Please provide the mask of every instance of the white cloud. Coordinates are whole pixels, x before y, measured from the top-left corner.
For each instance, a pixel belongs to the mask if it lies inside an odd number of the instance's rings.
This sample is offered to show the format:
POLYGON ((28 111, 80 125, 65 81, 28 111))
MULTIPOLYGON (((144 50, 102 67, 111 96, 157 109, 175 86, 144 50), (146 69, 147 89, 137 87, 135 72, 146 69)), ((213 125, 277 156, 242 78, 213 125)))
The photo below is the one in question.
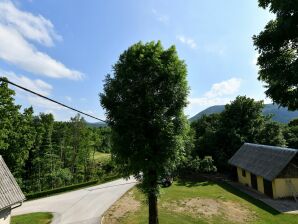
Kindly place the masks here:
POLYGON ((190 48, 195 49, 197 46, 196 42, 191 38, 186 37, 182 35, 180 35, 176 37, 181 43, 185 44, 190 47, 190 48))
MULTIPOLYGON (((16 93, 16 98, 22 102, 22 105, 29 106, 33 106, 34 111, 38 114, 40 112, 48 113, 52 113, 56 120, 61 120, 65 121, 76 115, 76 112, 70 110, 57 104, 27 92, 23 90, 16 87, 10 85, 10 88, 14 89, 16 93)), ((31 79, 27 77, 22 75, 18 75, 13 72, 9 71, 5 71, 0 69, 0 77, 5 77, 14 83, 34 91, 43 95, 51 98, 52 90, 53 90, 53 86, 46 82, 42 80, 38 79, 31 79)), ((84 111, 84 112, 92 115, 96 115, 95 111, 89 110, 84 111)), ((65 96, 66 100, 70 101, 73 99, 69 96, 65 96)), ((104 117, 103 115, 99 117, 104 117)), ((89 120, 92 121, 94 120, 89 120)))
MULTIPOLYGON (((38 79, 33 80, 28 78, 28 77, 21 75, 16 75, 15 73, 6 71, 0 70, 0 76, 3 77, 7 77, 10 81, 14 82, 14 83, 24 87, 48 97, 51 96, 51 93, 53 89, 52 85, 49 84, 42 80, 38 79)), ((35 108, 41 108, 45 110, 64 110, 65 108, 45 99, 41 98, 37 96, 20 89, 13 86, 11 86, 16 92, 18 97, 24 100, 28 103, 35 108)))
POLYGON ((65 78, 77 80, 82 78, 84 76, 81 72, 67 68, 65 65, 46 54, 39 51, 30 43, 26 40, 32 40, 48 46, 53 44, 53 39, 60 39, 54 32, 53 25, 47 20, 40 16, 35 16, 29 13, 23 12, 15 8, 13 4, 9 1, 0 1, 0 58, 7 62, 15 65, 29 72, 54 78, 65 78))
POLYGON ((152 9, 152 12, 157 20, 162 23, 167 25, 169 22, 169 16, 160 14, 161 13, 158 13, 156 9, 152 9))
POLYGON ((55 32, 53 24, 47 19, 40 15, 36 16, 30 13, 21 11, 14 6, 12 2, 6 0, 1 2, 0 3, 0 21, 1 23, 13 28, 26 38, 40 43, 47 46, 54 46, 54 40, 60 40, 63 38, 55 32))
POLYGON ((24 87, 41 94, 45 96, 51 95, 50 94, 53 88, 50 84, 43 81, 39 79, 32 80, 24 76, 18 76, 14 73, 13 72, 1 71, 0 69, 0 76, 5 77, 6 77, 11 81, 24 87))
POLYGON ((210 106, 217 105, 221 105, 229 103, 235 96, 239 90, 241 85, 241 79, 237 78, 231 78, 231 79, 223 81, 218 83, 214 83, 211 87, 211 89, 205 93, 204 93, 202 97, 192 97, 192 96, 188 98, 189 103, 188 107, 185 109, 185 113, 192 116, 200 111, 205 108, 210 106))
POLYGON ((205 95, 205 96, 209 98, 218 97, 226 95, 231 95, 239 91, 239 90, 241 83, 241 79, 235 78, 231 78, 231 79, 217 83, 213 84, 211 88, 205 95))
POLYGON ((27 95, 26 98, 28 100, 29 104, 33 106, 33 108, 37 108, 35 107, 42 108, 44 110, 65 110, 67 109, 57 104, 47 100, 39 97, 37 96, 27 95))

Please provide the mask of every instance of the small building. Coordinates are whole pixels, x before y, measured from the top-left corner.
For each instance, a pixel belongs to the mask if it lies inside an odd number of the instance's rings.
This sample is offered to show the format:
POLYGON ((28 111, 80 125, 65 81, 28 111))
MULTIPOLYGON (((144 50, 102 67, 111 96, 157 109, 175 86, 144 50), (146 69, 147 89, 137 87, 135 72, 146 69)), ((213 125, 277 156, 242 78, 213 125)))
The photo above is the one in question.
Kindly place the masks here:
POLYGON ((0 224, 9 224, 10 222, 10 217, 11 211, 12 209, 21 205, 25 199, 25 197, 13 176, 4 161, 1 155, 0 157, 0 224))
POLYGON ((297 200, 298 194, 298 150, 289 148, 278 147, 246 143, 241 146, 241 148, 228 160, 229 164, 237 168, 237 173, 238 181, 243 184, 253 188, 258 191, 274 199, 278 198, 293 197, 297 200))

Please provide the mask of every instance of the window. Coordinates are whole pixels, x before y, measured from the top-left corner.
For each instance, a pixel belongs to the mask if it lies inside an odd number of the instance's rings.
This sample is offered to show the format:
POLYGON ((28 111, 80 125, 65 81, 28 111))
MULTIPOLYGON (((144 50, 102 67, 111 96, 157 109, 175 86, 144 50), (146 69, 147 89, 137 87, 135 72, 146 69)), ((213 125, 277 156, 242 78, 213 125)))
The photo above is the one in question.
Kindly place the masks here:
POLYGON ((245 177, 246 177, 246 171, 242 169, 242 176, 245 177))

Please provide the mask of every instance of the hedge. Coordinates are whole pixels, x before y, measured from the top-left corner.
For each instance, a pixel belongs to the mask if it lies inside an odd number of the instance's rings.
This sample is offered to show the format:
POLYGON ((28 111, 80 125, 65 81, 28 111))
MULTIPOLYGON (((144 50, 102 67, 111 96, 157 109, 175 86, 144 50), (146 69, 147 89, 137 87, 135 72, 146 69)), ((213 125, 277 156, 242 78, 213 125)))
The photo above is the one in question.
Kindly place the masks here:
POLYGON ((27 200, 43 197, 44 197, 55 194, 59 193, 76 189, 95 184, 99 181, 98 180, 95 180, 91 181, 78 184, 71 185, 59 188, 57 188, 49 190, 33 193, 25 194, 27 200))
POLYGON ((112 176, 108 176, 104 178, 99 180, 95 180, 78 184, 71 185, 59 188, 57 188, 49 190, 33 193, 25 194, 26 199, 28 200, 35 199, 48 196, 55 194, 73 190, 85 187, 87 186, 99 184, 114 180, 120 178, 120 175, 118 174, 112 176))

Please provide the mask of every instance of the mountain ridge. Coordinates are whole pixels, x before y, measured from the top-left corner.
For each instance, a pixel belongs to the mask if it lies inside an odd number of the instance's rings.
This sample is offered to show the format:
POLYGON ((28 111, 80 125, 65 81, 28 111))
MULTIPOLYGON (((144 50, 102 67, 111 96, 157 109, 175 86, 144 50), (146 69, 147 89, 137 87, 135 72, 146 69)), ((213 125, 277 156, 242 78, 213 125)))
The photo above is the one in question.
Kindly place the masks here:
MULTIPOLYGON (((272 114, 273 115, 272 120, 275 121, 282 123, 287 123, 293 119, 298 118, 298 111, 290 111, 285 107, 280 107, 279 105, 275 104, 265 104, 263 110, 263 114, 266 115, 272 114)), ((192 122, 197 120, 204 115, 209 115, 215 113, 221 113, 224 109, 225 105, 216 105, 209 107, 193 116, 194 117, 189 118, 189 121, 192 122)))

